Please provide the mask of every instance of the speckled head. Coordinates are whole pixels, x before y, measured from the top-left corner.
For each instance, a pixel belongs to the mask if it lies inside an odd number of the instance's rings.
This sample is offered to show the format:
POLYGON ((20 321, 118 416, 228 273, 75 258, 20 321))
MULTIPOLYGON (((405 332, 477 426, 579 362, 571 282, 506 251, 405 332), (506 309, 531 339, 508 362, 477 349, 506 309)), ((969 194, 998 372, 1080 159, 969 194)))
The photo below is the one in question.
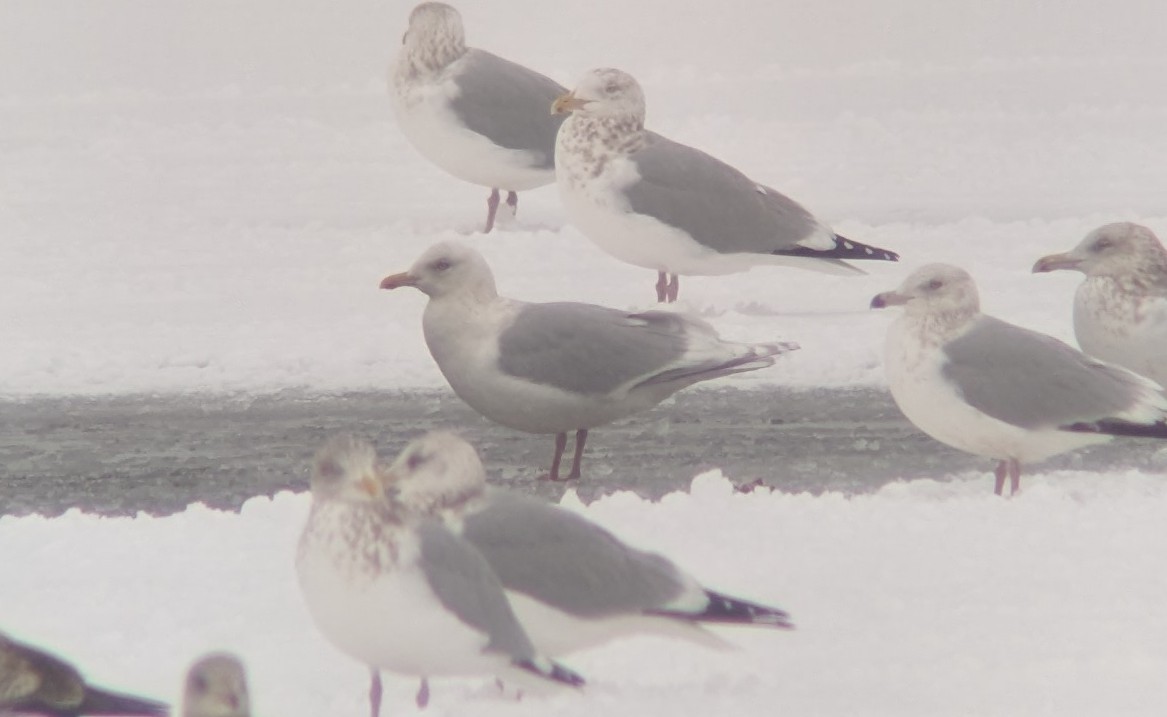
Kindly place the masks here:
POLYGON ((376 466, 377 457, 374 447, 366 441, 347 435, 331 438, 317 453, 314 459, 311 488, 314 500, 324 500, 337 499, 352 502, 365 502, 382 500, 384 496, 383 488, 377 477, 376 466))
POLYGON ((1035 273, 1063 270, 1078 270, 1089 276, 1110 276, 1121 277, 1149 273, 1162 275, 1167 274, 1167 252, 1160 241, 1150 229, 1144 226, 1128 222, 1106 224, 1092 231, 1071 251, 1042 257, 1032 268, 1035 273))
POLYGON ((621 118, 635 120, 638 125, 643 126, 646 110, 645 96, 638 82, 628 73, 612 68, 599 68, 586 72, 571 92, 558 98, 553 105, 553 112, 574 112, 584 116, 621 118))
POLYGON ((425 2, 416 6, 410 14, 408 29, 403 37, 403 51, 415 66, 431 69, 437 69, 445 66, 466 52, 464 31, 461 17, 458 11, 450 5, 438 2, 425 2))
POLYGON ((212 653, 197 660, 189 669, 185 685, 182 714, 186 717, 250 717, 250 703, 244 668, 240 660, 229 653, 212 653))
POLYGON ((474 447, 455 433, 443 431, 434 431, 410 443, 381 477, 399 502, 414 509, 426 510, 452 506, 481 493, 486 484, 485 469, 474 447))
POLYGON ((979 312, 979 295, 974 281, 968 272, 953 265, 937 263, 923 266, 910 274, 896 290, 879 294, 871 300, 871 308, 885 308, 891 306, 903 306, 907 314, 920 316, 945 314, 962 315, 971 315, 979 312))

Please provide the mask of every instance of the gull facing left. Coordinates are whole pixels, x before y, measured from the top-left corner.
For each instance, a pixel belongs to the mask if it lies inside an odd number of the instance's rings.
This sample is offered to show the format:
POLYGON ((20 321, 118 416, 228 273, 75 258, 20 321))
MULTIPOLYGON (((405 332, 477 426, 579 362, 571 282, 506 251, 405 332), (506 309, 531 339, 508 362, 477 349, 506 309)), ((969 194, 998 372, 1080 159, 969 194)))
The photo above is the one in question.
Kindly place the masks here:
POLYGON ((878 294, 871 302, 872 309, 901 305, 905 310, 888 330, 884 358, 888 383, 895 402, 912 423, 937 440, 967 452, 997 460, 995 492, 1001 495, 1006 476, 1010 477, 1011 493, 1018 492, 1022 463, 1037 462, 1066 451, 1110 440, 1113 435, 1167 438, 1167 396, 1159 385, 1123 368, 1090 357, 1052 337, 981 314, 978 293, 972 277, 965 270, 946 264, 931 264, 914 271, 896 290, 878 294))
POLYGON ((510 428, 532 433, 557 434, 549 478, 557 481, 568 432, 576 431, 575 453, 568 479, 577 479, 588 430, 654 406, 679 390, 697 382, 772 365, 776 355, 798 348, 792 343, 745 344, 723 341, 706 322, 670 311, 627 312, 584 303, 528 303, 499 297, 490 268, 480 253, 460 243, 444 242, 429 248, 407 272, 387 276, 379 285, 383 290, 411 286, 430 296, 423 317, 423 332, 431 355, 456 394, 479 413, 510 428))
MULTIPOLYGON (((316 455, 311 483, 312 507, 300 540, 296 565, 303 596, 317 627, 332 644, 373 671, 387 670, 424 679, 416 700, 422 707, 429 699, 427 676, 488 675, 536 689, 553 684, 577 686, 584 682, 578 675, 537 654, 515 615, 494 572, 476 549, 437 521, 411 518, 386 499, 376 471, 376 453, 369 443, 343 435, 328 442, 316 455)), ((381 697, 379 680, 370 694, 371 714, 378 717, 381 697)))

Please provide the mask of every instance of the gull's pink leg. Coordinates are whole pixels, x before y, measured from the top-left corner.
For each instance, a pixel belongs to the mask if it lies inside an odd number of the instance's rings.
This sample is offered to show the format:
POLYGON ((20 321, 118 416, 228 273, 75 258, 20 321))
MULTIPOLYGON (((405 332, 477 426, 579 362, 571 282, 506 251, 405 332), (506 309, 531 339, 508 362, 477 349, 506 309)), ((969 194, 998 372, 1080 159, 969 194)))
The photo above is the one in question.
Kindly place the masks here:
POLYGON ((571 472, 567 477, 568 480, 581 478, 581 464, 582 456, 588 433, 587 429, 581 429, 576 432, 576 443, 571 472))
POLYGON ((370 667, 371 682, 369 694, 371 713, 372 717, 379 717, 382 697, 382 686, 381 677, 378 669, 370 667))
POLYGON ((513 191, 508 191, 506 202, 511 211, 512 217, 517 217, 518 194, 513 191))
POLYGON ((657 299, 658 303, 663 303, 667 301, 668 283, 667 274, 663 271, 658 273, 658 279, 656 286, 657 299))
POLYGON ((424 709, 428 704, 430 693, 428 679, 422 676, 419 688, 415 698, 415 702, 419 709, 424 709))
POLYGON ((672 274, 667 289, 667 301, 671 303, 675 302, 679 293, 679 275, 675 274, 672 274))
POLYGON ((1002 495, 1003 491, 1004 483, 1008 467, 1008 461, 1004 460, 1000 460, 997 465, 994 472, 996 478, 994 491, 996 495, 1002 495))
POLYGON ((555 450, 550 471, 543 478, 548 480, 555 481, 559 480, 558 472, 562 456, 566 447, 567 436, 566 432, 556 434, 555 445, 555 450))
POLYGON ((500 200, 499 189, 493 188, 491 193, 488 198, 488 213, 484 233, 490 233, 494 225, 496 215, 500 200))
POLYGON ((1011 495, 1016 494, 1019 490, 1021 467, 1019 461, 1016 459, 1010 459, 1009 464, 1009 470, 1011 490, 1011 495))

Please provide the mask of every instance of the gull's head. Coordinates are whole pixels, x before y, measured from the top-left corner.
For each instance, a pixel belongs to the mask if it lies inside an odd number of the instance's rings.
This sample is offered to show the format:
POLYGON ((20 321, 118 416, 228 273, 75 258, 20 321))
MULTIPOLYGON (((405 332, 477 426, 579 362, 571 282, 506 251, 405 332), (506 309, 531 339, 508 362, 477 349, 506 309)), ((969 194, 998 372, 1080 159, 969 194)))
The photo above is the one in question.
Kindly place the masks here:
POLYGON ((400 503, 414 508, 427 509, 445 506, 478 494, 486 486, 485 469, 474 447, 455 433, 444 431, 433 431, 410 443, 387 470, 382 473, 382 479, 400 503))
POLYGON ((413 56, 423 65, 435 68, 444 66, 463 54, 466 50, 464 31, 460 13, 452 6, 439 2, 423 2, 415 7, 410 15, 408 27, 402 38, 403 48, 406 54, 413 56))
POLYGON ((883 308, 902 305, 908 314, 916 315, 977 313, 979 309, 979 296, 973 279, 965 270, 949 264, 929 264, 911 273, 896 290, 880 293, 871 300, 870 308, 883 308))
POLYGON ((346 434, 330 439, 317 453, 314 459, 311 481, 311 489, 314 500, 340 499, 350 502, 374 502, 384 499, 384 490, 377 473, 377 456, 374 447, 368 442, 346 434))
POLYGON ((248 717, 250 713, 249 695, 243 666, 239 659, 229 653, 212 653, 201 658, 189 668, 185 684, 182 714, 186 717, 248 717))
POLYGON ((493 275, 483 256, 473 248, 457 242, 442 242, 431 247, 418 259, 408 271, 388 276, 381 281, 380 288, 390 290, 410 285, 432 298, 439 298, 451 295, 466 294, 481 298, 493 298, 496 294, 493 275))
POLYGON ((1093 230, 1071 251, 1043 257, 1036 262, 1032 271, 1038 273, 1060 270, 1078 270, 1089 276, 1126 276, 1148 271, 1167 273, 1167 252, 1152 231, 1144 226, 1128 222, 1120 222, 1105 225, 1093 230))
POLYGON ((573 112, 588 116, 620 118, 632 118, 642 125, 646 110, 644 94, 638 82, 628 73, 612 68, 601 68, 587 71, 572 91, 557 98, 550 108, 553 114, 573 112))

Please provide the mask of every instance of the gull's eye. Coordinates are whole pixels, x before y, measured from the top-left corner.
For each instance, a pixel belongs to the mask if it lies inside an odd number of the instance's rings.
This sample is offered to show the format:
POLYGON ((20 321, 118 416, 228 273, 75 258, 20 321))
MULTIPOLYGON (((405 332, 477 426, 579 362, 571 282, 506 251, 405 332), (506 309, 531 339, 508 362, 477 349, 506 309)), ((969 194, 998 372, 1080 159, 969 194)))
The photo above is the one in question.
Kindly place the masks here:
POLYGON ((926 283, 924 288, 930 291, 935 291, 943 286, 943 282, 939 279, 933 279, 926 283))
POLYGON ((606 84, 604 88, 605 93, 610 94, 615 94, 619 89, 619 84, 613 81, 606 84))
POLYGON ((1096 252, 1100 252, 1112 247, 1114 244, 1113 240, 1107 237, 1103 237, 1095 241, 1091 249, 1096 252))
POLYGON ((442 272, 449 270, 451 268, 452 264, 450 260, 442 258, 434 262, 432 266, 435 271, 442 272))
POLYGON ((427 457, 419 452, 411 453, 407 460, 407 466, 411 471, 416 470, 427 461, 427 457))
POLYGON ((205 677, 201 674, 196 674, 193 681, 193 687, 198 692, 206 692, 208 688, 208 685, 205 677))

